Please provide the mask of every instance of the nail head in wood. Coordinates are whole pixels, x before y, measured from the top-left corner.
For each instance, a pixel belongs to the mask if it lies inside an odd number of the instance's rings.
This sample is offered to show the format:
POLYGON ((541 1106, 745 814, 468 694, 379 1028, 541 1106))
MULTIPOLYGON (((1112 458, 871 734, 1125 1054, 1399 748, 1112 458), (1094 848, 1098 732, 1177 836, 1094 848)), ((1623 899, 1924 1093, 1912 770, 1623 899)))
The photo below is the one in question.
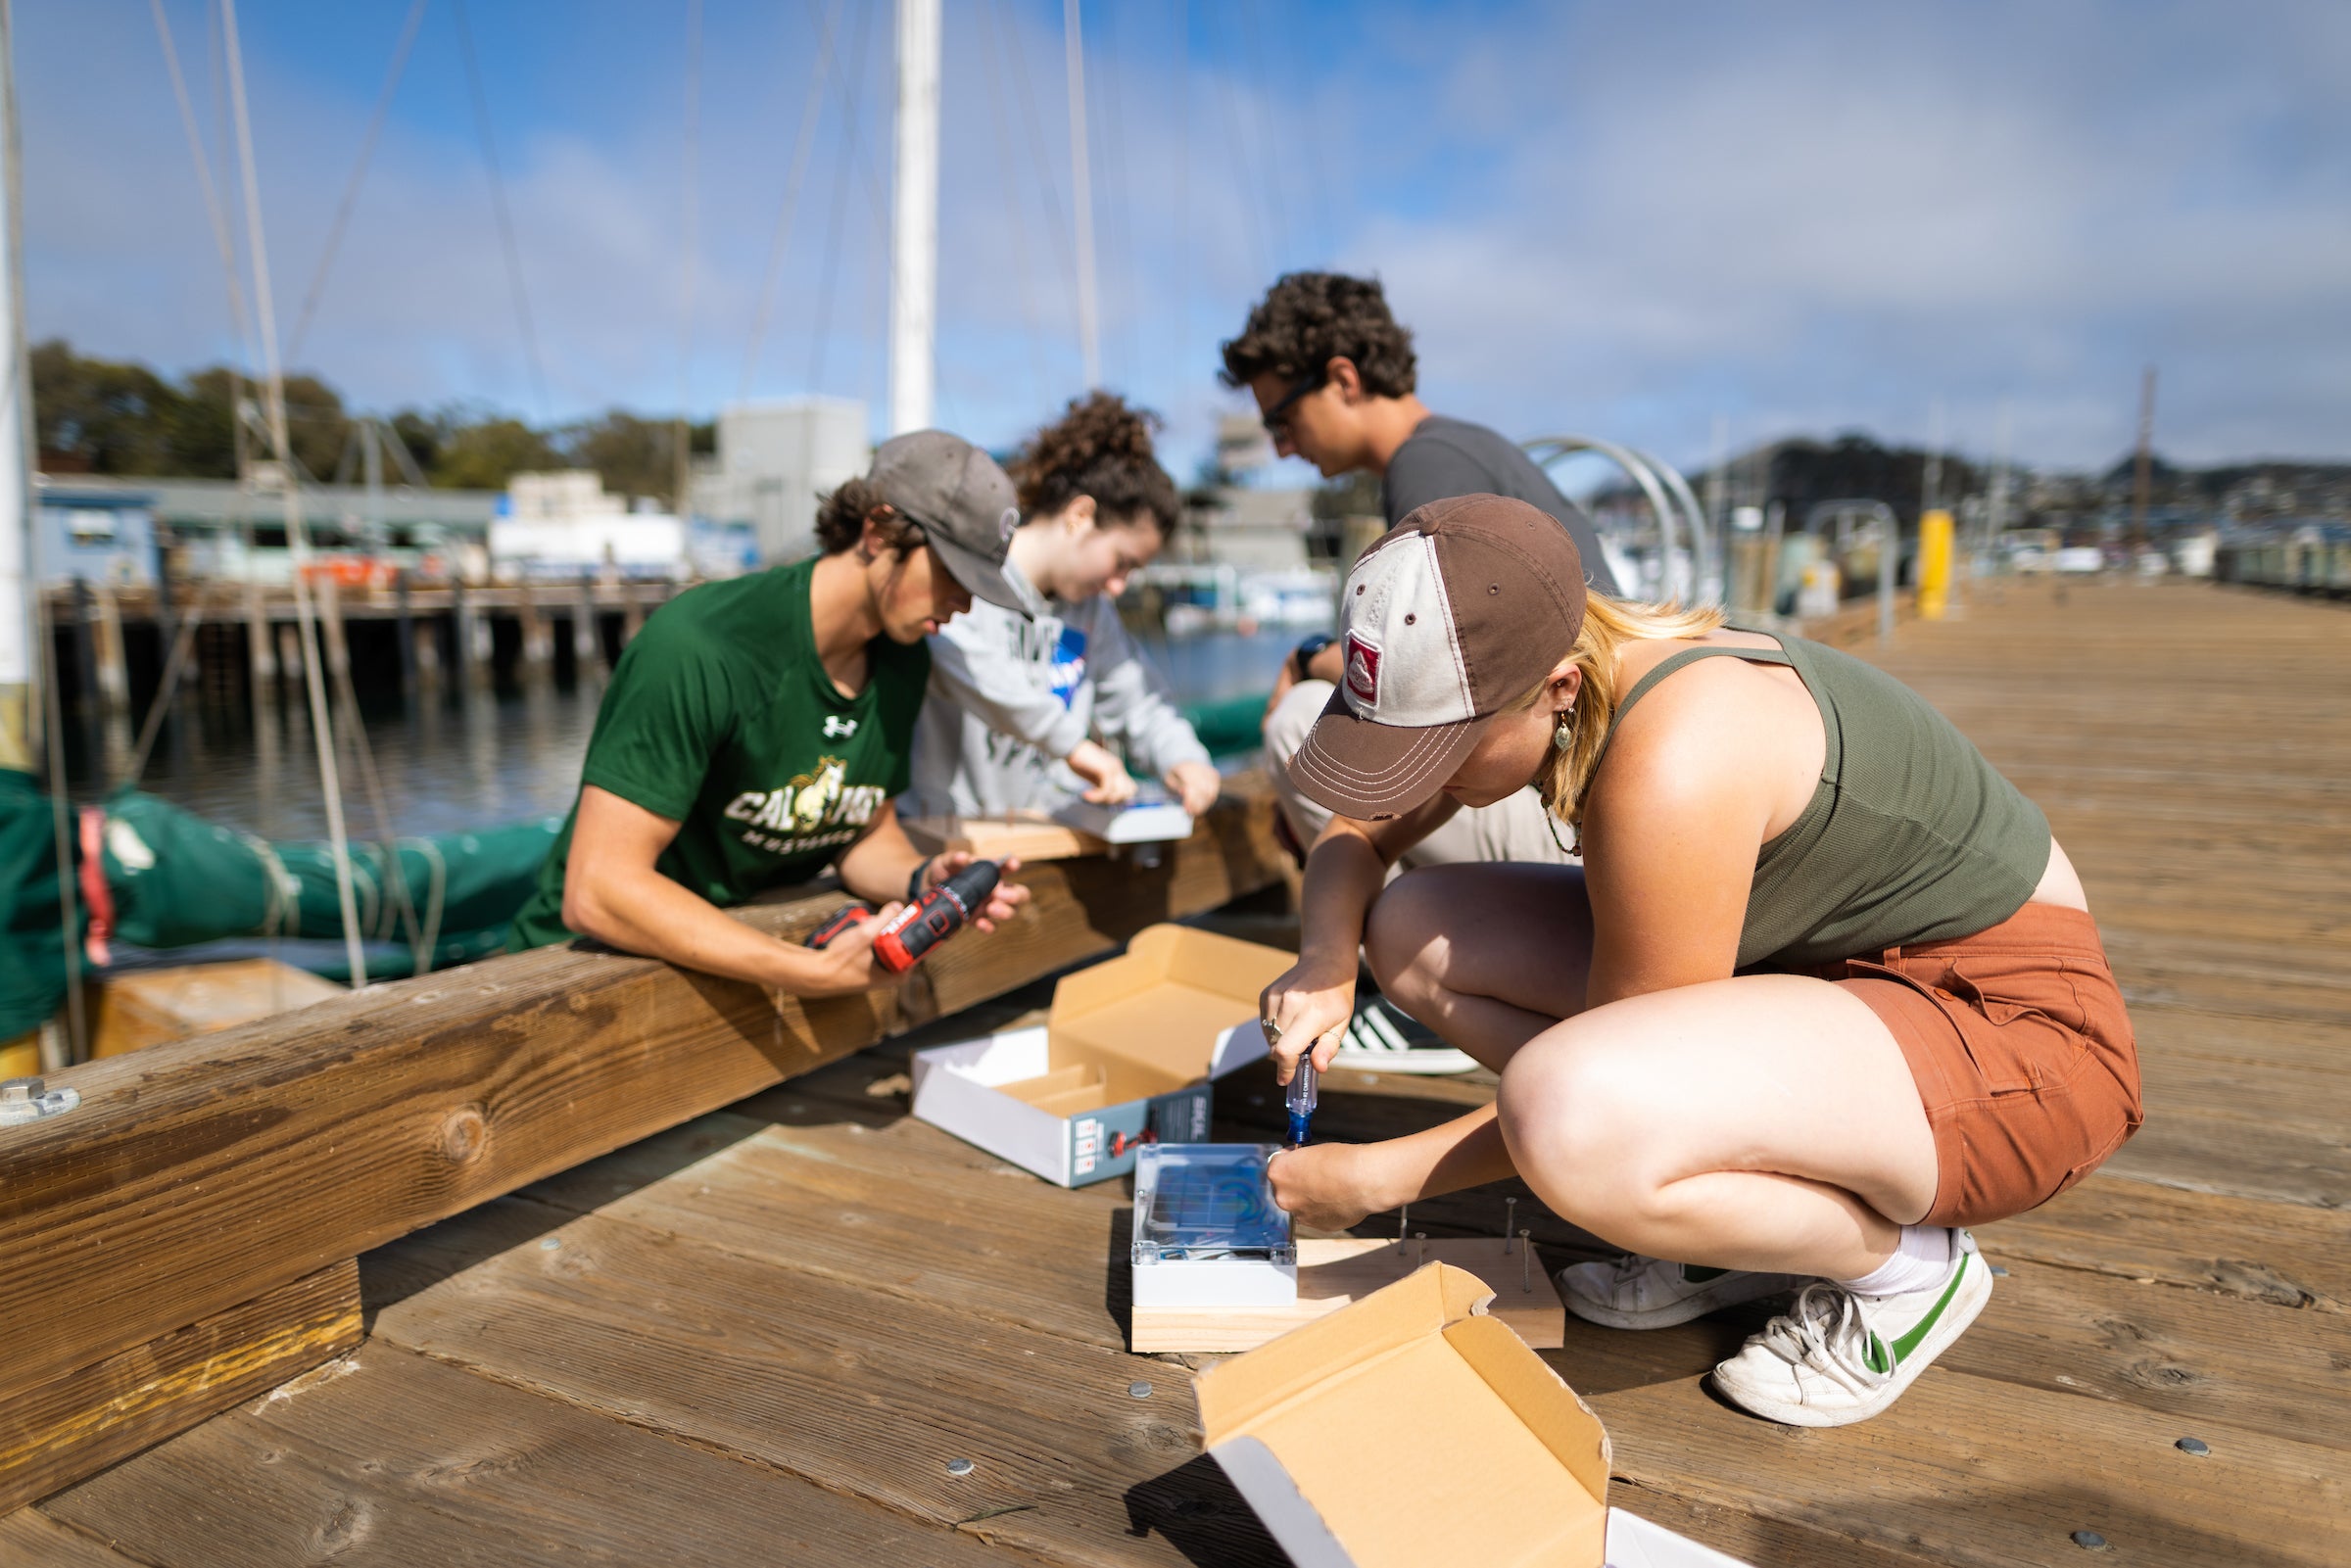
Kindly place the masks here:
POLYGON ((946 1463, 946 1471, 951 1476, 960 1477, 968 1475, 975 1469, 974 1462, 967 1458, 953 1458, 946 1463))
POLYGON ((1137 1380, 1129 1384, 1127 1391, 1131 1399, 1142 1400, 1150 1398, 1153 1392, 1153 1386, 1149 1381, 1137 1380))
POLYGON ((2175 1447, 2187 1454, 2200 1457, 2210 1455, 2210 1448, 2204 1441, 2194 1437, 2183 1437, 2177 1441, 2175 1447))
POLYGON ((2079 1530, 2072 1533, 2071 1540, 2079 1546, 2087 1550, 2103 1550, 2107 1548, 2108 1543, 2101 1534, 2088 1530, 2079 1530))

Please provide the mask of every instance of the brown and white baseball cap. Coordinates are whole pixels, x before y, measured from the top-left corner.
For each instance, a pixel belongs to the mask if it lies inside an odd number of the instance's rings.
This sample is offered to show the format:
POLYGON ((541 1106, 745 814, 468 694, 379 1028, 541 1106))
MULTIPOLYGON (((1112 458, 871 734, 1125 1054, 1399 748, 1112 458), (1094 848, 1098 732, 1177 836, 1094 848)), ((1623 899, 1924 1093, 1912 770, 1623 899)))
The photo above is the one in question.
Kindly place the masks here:
POLYGON ((1577 546, 1562 524, 1524 501, 1489 494, 1431 501, 1413 512, 1359 558, 1343 589, 1340 639, 1346 662, 1338 689, 1288 767, 1301 792, 1342 816, 1365 820, 1401 816, 1428 800, 1455 774, 1494 716, 1533 690, 1573 647, 1585 615, 1585 580, 1577 546))
POLYGON ((869 477, 891 506, 924 529, 925 539, 957 583, 976 597, 1031 618, 1028 599, 1002 573, 1020 517, 1015 488, 998 463, 983 450, 945 431, 923 430, 892 437, 876 450, 869 477))

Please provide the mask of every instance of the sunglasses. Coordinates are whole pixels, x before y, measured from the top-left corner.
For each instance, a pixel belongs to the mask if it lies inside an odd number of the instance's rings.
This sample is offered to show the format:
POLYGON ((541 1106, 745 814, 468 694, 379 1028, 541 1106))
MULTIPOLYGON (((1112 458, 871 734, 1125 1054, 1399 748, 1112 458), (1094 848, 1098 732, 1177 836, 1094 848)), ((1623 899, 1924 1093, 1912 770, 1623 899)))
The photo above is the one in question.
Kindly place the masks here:
POLYGON ((1318 371, 1296 382, 1278 402, 1264 412, 1262 422, 1268 433, 1277 441, 1288 439, 1289 411, 1300 400, 1327 385, 1327 372, 1318 371))

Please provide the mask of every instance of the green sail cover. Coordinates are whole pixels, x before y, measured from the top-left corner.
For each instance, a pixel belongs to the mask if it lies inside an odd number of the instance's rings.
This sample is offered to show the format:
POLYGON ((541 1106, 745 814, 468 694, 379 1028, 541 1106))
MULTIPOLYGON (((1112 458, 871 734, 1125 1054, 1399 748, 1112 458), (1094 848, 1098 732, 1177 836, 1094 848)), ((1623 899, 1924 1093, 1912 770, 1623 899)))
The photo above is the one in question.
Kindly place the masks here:
MULTIPOLYGON (((115 906, 114 938, 141 948, 171 948, 239 937, 341 939, 343 932, 332 851, 324 841, 270 841, 208 821, 153 796, 125 789, 107 801, 101 863, 115 906)), ((418 936, 429 941, 435 969, 499 952, 505 928, 530 892, 561 823, 552 818, 479 832, 398 840, 397 857, 379 842, 350 844, 361 940, 408 945, 410 936, 393 879, 402 879, 418 936)), ((0 770, 0 1040, 24 1032, 53 1016, 65 1000, 65 966, 50 800, 25 774, 0 770)), ((387 972, 394 976, 413 969, 411 958, 387 972)))
MULTIPOLYGON (((270 841, 206 821, 152 795, 125 790, 108 801, 102 864, 116 902, 115 936, 138 946, 165 948, 228 937, 340 938, 343 933, 333 856, 325 841, 270 841)), ((414 921, 436 947, 480 957, 479 932, 502 929, 528 895, 560 823, 550 819, 472 832, 398 840, 397 858, 380 842, 350 843, 361 940, 407 942, 410 938, 394 878, 402 879, 414 921)))
POLYGON ((0 1040, 11 1039, 40 1025, 64 1004, 66 988, 64 949, 51 801, 27 773, 0 769, 0 1040))

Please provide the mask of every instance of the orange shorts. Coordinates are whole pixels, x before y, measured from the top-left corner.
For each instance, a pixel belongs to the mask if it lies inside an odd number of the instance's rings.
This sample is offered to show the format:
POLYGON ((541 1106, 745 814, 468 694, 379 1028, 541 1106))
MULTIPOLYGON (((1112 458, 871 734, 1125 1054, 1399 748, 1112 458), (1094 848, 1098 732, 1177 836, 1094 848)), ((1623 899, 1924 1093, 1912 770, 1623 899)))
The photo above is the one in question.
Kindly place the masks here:
POLYGON ((2135 1035, 2091 917, 2080 911, 2031 902, 2005 922, 1970 936, 1895 948, 1805 971, 1836 982, 1871 1006, 1900 1045, 1917 1084, 1936 1142, 1940 1171, 1934 1206, 1922 1222, 1946 1225, 1982 1224, 2032 1209, 2066 1190, 2105 1162, 2143 1121, 2135 1035))

